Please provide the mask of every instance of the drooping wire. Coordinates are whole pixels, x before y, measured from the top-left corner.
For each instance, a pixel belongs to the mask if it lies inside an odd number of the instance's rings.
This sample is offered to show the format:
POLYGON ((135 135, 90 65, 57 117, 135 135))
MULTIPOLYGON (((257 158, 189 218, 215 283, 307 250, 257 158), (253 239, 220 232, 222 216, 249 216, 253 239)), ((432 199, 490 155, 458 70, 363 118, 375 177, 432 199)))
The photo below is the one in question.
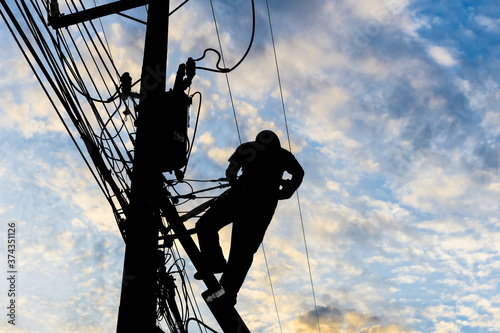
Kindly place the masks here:
MULTIPOLYGON (((209 68, 205 67, 195 67, 198 69, 210 71, 215 72, 228 73, 232 71, 238 67, 248 55, 253 43, 254 38, 255 34, 255 21, 256 17, 255 10, 255 5, 254 0, 251 0, 252 8, 252 29, 251 38, 246 50, 244 54, 236 64, 232 68, 227 68, 225 64, 224 59, 222 52, 222 48, 220 46, 221 52, 220 52, 212 48, 207 48, 201 57, 194 60, 197 62, 205 58, 207 52, 212 51, 218 55, 218 59, 216 65, 216 69, 209 68), (223 64, 224 68, 218 67, 222 59, 223 64)), ((215 20, 215 15, 213 7, 212 0, 210 2, 212 7, 212 11, 214 18, 214 22, 215 20)), ((219 36, 217 27, 217 23, 215 21, 217 33, 218 38, 219 36)), ((220 43, 220 37, 219 39, 219 45, 220 43)))
MULTIPOLYGON (((72 119, 74 125, 83 137, 84 134, 89 140, 93 140, 97 137, 103 137, 103 134, 107 129, 108 122, 116 126, 112 119, 116 113, 122 116, 118 111, 118 106, 115 111, 110 112, 104 104, 110 101, 101 98, 98 87, 88 69, 85 69, 88 75, 92 85, 99 95, 99 98, 92 98, 88 92, 87 86, 77 68, 77 61, 74 57, 65 40, 67 55, 60 49, 62 45, 57 42, 52 33, 48 33, 56 51, 55 53, 59 55, 59 59, 54 58, 51 53, 47 42, 39 31, 31 30, 41 50, 45 54, 45 59, 37 63, 46 77, 51 83, 53 89, 64 106, 65 110, 72 119), (96 134, 93 128, 96 124, 88 119, 77 96, 77 92, 86 98, 91 108, 92 114, 97 122, 98 130, 101 134, 96 134), (106 122, 101 115, 95 103, 103 103, 103 107, 108 115, 106 122), (71 64, 71 68, 68 72, 58 64, 56 60, 62 61, 62 63, 71 64), (49 66, 52 72, 48 73, 45 66, 49 66), (53 74, 55 83, 50 79, 53 74)), ((109 45, 105 47, 92 22, 81 25, 90 39, 93 49, 92 51, 87 41, 83 36, 83 32, 79 25, 78 30, 82 37, 96 67, 100 77, 109 93, 113 98, 117 93, 111 94, 113 90, 108 87, 101 70, 101 66, 97 60, 101 60, 100 61, 108 75, 113 79, 118 72, 113 63, 112 58, 109 52, 109 45), (105 54, 111 61, 112 71, 108 69, 101 52, 93 40, 92 35, 87 28, 87 24, 91 26, 101 44, 105 54), (113 69, 116 73, 112 75, 113 69)), ((123 157, 111 134, 107 132, 109 139, 99 140, 96 147, 107 157, 106 162, 110 164, 112 170, 116 173, 121 173, 122 170, 116 170, 113 161, 123 161, 123 157), (103 146, 103 141, 112 143, 115 151, 120 156, 117 158, 112 155, 111 146, 103 146)), ((76 143, 66 123, 49 94, 34 68, 30 63, 33 71, 37 77, 63 123, 83 157, 92 173, 94 174, 94 170, 90 165, 76 143)), ((110 202, 112 202, 110 192, 103 178, 99 179, 96 177, 97 182, 110 202)), ((24 18, 32 30, 37 26, 31 18, 24 18)), ((77 51, 76 43, 72 37, 70 29, 65 29, 65 31, 73 42, 77 51)), ((251 45, 251 42, 244 56, 231 70, 237 67, 247 55, 251 45)), ((233 103, 233 110, 237 127, 239 139, 241 144, 241 137, 240 135, 233 103)), ((117 135, 121 138, 120 132, 122 127, 115 128, 117 135)), ((86 66, 84 57, 78 55, 85 68, 86 66)), ((55 34, 59 37, 63 37, 63 32, 59 31, 55 34)), ((4 0, 0 0, 4 7, 8 8, 4 0)), ((36 51, 30 49, 31 55, 36 55, 36 51)), ((226 74, 226 78, 229 90, 230 84, 226 74)), ((27 38, 24 38, 27 45, 30 45, 27 38)), ((118 90, 117 84, 113 80, 116 90, 118 90)), ((71 2, 76 11, 76 6, 72 0, 71 2)), ((35 1, 31 0, 32 5, 36 6, 35 1)), ((29 63, 29 57, 25 55, 29 63)), ((219 37, 219 44, 222 48, 219 37)), ((23 31, 19 27, 18 31, 23 31)), ((119 177, 115 173, 114 177, 119 177)), ((184 281, 182 286, 185 287, 184 281)), ((184 314, 188 313, 187 309, 184 314)), ((39 14, 41 18, 41 12, 39 14)))
MULTIPOLYGON (((93 137, 102 139, 102 136, 105 132, 110 138, 111 136, 106 125, 109 122, 104 122, 94 103, 95 99, 89 100, 88 96, 89 96, 85 82, 78 71, 78 67, 75 60, 71 54, 71 50, 68 48, 67 43, 64 43, 73 69, 72 72, 75 79, 80 85, 84 95, 87 99, 95 117, 101 129, 101 135, 94 134, 93 137)), ((115 141, 111 140, 106 141, 107 148, 102 145, 103 141, 100 139, 100 147, 107 157, 114 172, 118 171, 114 168, 116 161, 123 161, 124 158, 115 141), (110 158, 109 150, 112 145, 114 151, 118 154, 118 158, 110 158)), ((95 91, 96 91, 100 100, 102 98, 96 83, 88 67, 85 63, 83 55, 80 52, 72 35, 70 34, 70 38, 73 43, 76 52, 95 91)), ((111 119, 116 111, 111 114, 106 105, 107 104, 102 103, 109 119, 111 119)), ((107 86, 100 70, 98 69, 100 76, 106 87, 109 93, 111 92, 107 86)), ((115 121, 111 122, 116 133, 121 132, 116 126, 115 121)), ((84 38, 83 39, 89 53, 93 52, 84 38)), ((123 147, 125 145, 121 136, 117 136, 123 147)), ((99 67, 93 55, 92 58, 95 66, 99 67)), ((85 30, 90 38, 92 37, 85 26, 85 30)), ((92 43, 98 54, 99 52, 95 44, 92 43)), ((82 30, 78 27, 79 31, 83 38, 82 30)), ((121 186, 127 186, 123 181, 121 186)), ((118 107, 113 100, 117 111, 118 107)), ((86 120, 89 127, 91 127, 90 123, 86 120)), ((82 113, 83 117, 86 118, 84 113, 82 113)), ((60 38, 64 41, 64 36, 60 38)), ((117 178, 121 181, 121 176, 117 178)), ((99 56, 103 63, 102 57, 99 56)), ((110 72, 107 73, 111 76, 110 72)), ((123 127, 123 121, 121 127, 123 127)), ((72 82, 70 83, 74 86, 72 82)))
POLYGON ((186 329, 190 328, 189 327, 189 323, 190 321, 194 321, 198 323, 198 325, 202 325, 205 329, 205 333, 207 329, 211 331, 211 332, 218 333, 218 332, 207 325, 202 321, 198 320, 195 318, 190 318, 186 323, 186 329))
MULTIPOLYGON (((0 13, 9 30, 14 38, 24 57, 41 86, 62 123, 84 161, 103 193, 106 194, 106 193, 93 169, 91 168, 90 164, 77 143, 71 131, 65 122, 63 117, 49 93, 46 87, 20 42, 8 21, 3 11, 0 10, 0 13)), ((30 51, 31 55, 37 55, 32 49, 31 44, 16 20, 13 14, 3 0, 0 0, 10 19, 16 28, 17 31, 30 51)), ((44 74, 49 80, 49 83, 56 92, 55 83, 51 80, 49 75, 41 65, 42 65, 41 59, 35 56, 35 62, 41 67, 44 74)))
MULTIPOLYGON (((274 56, 281 99, 284 119, 290 152, 292 152, 288 123, 287 119, 282 86, 280 74, 276 49, 275 44, 273 31, 272 27, 272 23, 268 0, 266 0, 266 4, 268 17, 271 36, 274 56)), ((314 285, 310 261, 305 229, 301 207, 300 197, 297 189, 296 194, 301 225, 308 268, 311 287, 314 303, 317 322, 318 327, 318 331, 321 332, 319 316, 315 293, 314 285)))
MULTIPOLYGON (((63 71, 61 71, 53 55, 54 51, 49 46, 38 26, 38 25, 24 1, 20 1, 21 5, 16 1, 21 14, 26 23, 27 23, 41 54, 45 58, 41 61, 36 60, 39 67, 48 81, 52 83, 54 79, 57 82, 51 85, 54 92, 65 106, 65 110, 70 117, 74 125, 78 130, 84 139, 89 139, 94 135, 90 125, 86 127, 83 122, 86 118, 75 94, 71 89, 71 86, 66 79, 63 71)), ((96 179, 104 194, 108 200, 116 216, 117 210, 107 187, 105 181, 96 179)), ((40 22, 44 22, 42 13, 38 4, 31 0, 31 4, 39 16, 40 22)), ((50 37, 54 47, 57 49, 57 44, 52 34, 48 31, 48 27, 42 23, 44 28, 50 37)), ((37 52, 28 44, 30 52, 35 59, 39 59, 37 52)), ((42 87, 48 96, 49 100, 51 99, 50 95, 44 87, 44 82, 40 81, 42 87)), ((59 114, 58 108, 52 103, 57 113, 59 114)), ((95 171, 87 164, 93 175, 95 171)), ((23 35, 25 32, 18 30, 19 35, 23 35)), ((66 126, 64 118, 61 118, 62 123, 66 126)), ((102 176, 101 170, 97 169, 97 172, 102 176)), ((119 199, 121 205, 123 206, 124 201, 119 199)), ((17 23, 17 19, 15 17, 11 19, 17 23)), ((37 76, 36 71, 32 66, 32 69, 37 76)), ((14 38, 16 38, 15 33, 12 33, 14 38)), ((76 142, 77 149, 81 152, 76 142)), ((112 191, 116 194, 118 191, 112 191)))
MULTIPOLYGON (((99 34, 92 21, 81 24, 95 52, 93 52, 86 39, 80 25, 77 25, 78 30, 96 68, 107 91, 111 96, 111 92, 99 66, 96 59, 100 60, 108 76, 110 77, 117 92, 119 88, 116 83, 114 75, 119 76, 119 73, 112 59, 111 55, 101 39, 99 34), (106 62, 101 54, 100 50, 94 41, 94 37, 96 37, 112 68, 110 71, 106 62), (93 32, 92 35, 86 25, 90 25, 93 32), (114 76, 111 72, 113 70, 114 76), (95 53, 97 57, 94 56, 95 53)), ((78 67, 66 43, 66 52, 71 60, 72 68, 74 68, 73 75, 76 81, 80 83, 81 90, 84 91, 83 95, 89 100, 89 104, 93 110, 95 118, 100 125, 101 131, 106 133, 110 138, 111 135, 96 107, 93 102, 97 101, 102 103, 109 119, 113 118, 104 102, 113 102, 118 97, 117 93, 113 94, 114 98, 109 98, 103 101, 96 83, 86 64, 84 58, 78 49, 74 39, 68 30, 69 37, 72 41, 77 54, 95 91, 96 91, 100 99, 91 98, 84 82, 77 69, 78 67)), ((121 175, 121 171, 125 170, 129 173, 130 169, 124 164, 122 169, 117 171, 115 167, 116 162, 125 160, 120 148, 114 140, 106 140, 107 147, 100 145, 103 152, 107 156, 111 166, 122 186, 126 188, 128 186, 121 175), (111 148, 117 153, 118 158, 111 157, 108 153, 111 148)), ((125 124, 125 120, 121 117, 122 125, 117 129, 115 122, 111 122, 116 133, 119 133, 125 124)), ((121 136, 117 136, 122 146, 125 147, 125 143, 121 136)), ((76 6, 72 0, 73 5, 76 11, 76 6)), ((127 127, 127 131, 130 137, 130 132, 127 127)), ((64 38, 59 34, 63 42, 64 38)))
MULTIPOLYGON (((119 149, 124 149, 125 143, 114 139, 122 136, 121 132, 125 125, 120 109, 120 105, 113 101, 116 108, 110 111, 105 104, 111 102, 101 98, 99 90, 100 85, 95 82, 83 56, 78 54, 78 48, 72 35, 73 29, 62 29, 55 32, 49 30, 44 21, 45 14, 40 8, 40 3, 34 0, 28 1, 35 10, 29 8, 24 0, 14 0, 26 27, 20 25, 21 19, 15 17, 5 0, 0 0, 0 9, 4 8, 6 12, 0 10, 0 14, 43 90, 102 191, 112 207, 118 222, 120 214, 115 207, 113 196, 107 185, 111 181, 123 181, 119 190, 126 194, 126 185, 121 174, 126 163, 119 149), (107 170, 100 169, 90 164, 87 157, 80 148, 67 122, 61 111, 65 111, 76 129, 82 137, 96 146, 87 147, 89 154, 102 155, 107 170), (89 83, 96 91, 99 98, 90 98, 87 87, 89 83), (69 47, 65 35, 73 42, 74 50, 69 47), (89 103, 90 111, 84 110, 84 102, 89 103), (115 130, 113 135, 108 129, 112 124, 115 130), (117 161, 125 163, 121 168, 116 166, 117 161), (89 77, 84 79, 82 75, 86 73, 89 77), (58 98, 60 105, 55 104, 58 98), (110 175, 104 176, 103 171, 110 175), (119 120, 115 119, 119 115, 119 120), (122 147, 117 147, 121 143, 122 147)), ((91 31, 95 32, 95 36, 100 37, 91 21, 90 29, 84 24, 76 29, 85 44, 99 73, 96 79, 101 79, 110 96, 120 96, 115 93, 111 95, 112 90, 104 79, 107 74, 113 79, 118 72, 115 67, 106 40, 107 48, 102 42, 94 43, 91 31), (102 66, 108 67, 105 61, 109 61, 111 70, 106 69, 101 72, 102 66), (85 31, 90 39, 90 45, 85 36, 85 31)), ((177 273, 181 274, 182 292, 187 296, 187 286, 184 265, 179 261, 175 262, 177 273)), ((193 303, 191 298, 184 298, 182 314, 186 322, 192 314, 193 303)), ((45 11, 49 3, 44 2, 45 11)), ((127 102, 120 98, 119 103, 127 102)), ((119 202, 122 206, 122 212, 124 208, 123 202, 119 202)), ((197 308, 196 299, 193 295, 194 302, 197 308)), ((114 81, 115 89, 119 89, 114 81)))
POLYGON ((201 111, 202 99, 202 94, 199 92, 195 92, 195 93, 191 95, 191 98, 195 96, 195 95, 199 95, 200 100, 199 101, 198 109, 196 119, 193 135, 188 151, 186 160, 186 164, 183 171, 183 174, 185 174, 190 158, 195 139, 196 137, 198 126, 201 111))

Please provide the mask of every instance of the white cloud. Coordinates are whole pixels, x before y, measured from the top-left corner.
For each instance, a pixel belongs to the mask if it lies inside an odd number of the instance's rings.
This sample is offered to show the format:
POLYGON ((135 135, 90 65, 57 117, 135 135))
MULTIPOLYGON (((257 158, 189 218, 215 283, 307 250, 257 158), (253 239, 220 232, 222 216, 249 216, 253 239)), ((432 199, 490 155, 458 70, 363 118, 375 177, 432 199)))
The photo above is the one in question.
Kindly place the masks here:
POLYGON ((237 109, 239 114, 245 117, 253 118, 257 117, 259 112, 258 112, 257 108, 256 108, 250 104, 244 101, 237 103, 237 109))
POLYGON ((344 132, 351 127, 351 122, 348 116, 339 111, 341 107, 345 106, 347 102, 351 100, 349 93, 343 89, 333 86, 327 86, 320 90, 314 92, 308 96, 307 110, 302 111, 308 111, 301 116, 305 118, 304 127, 300 130, 310 138, 316 142, 327 144, 334 144, 340 141, 349 146, 356 146, 355 140, 348 138, 344 132))
POLYGON ((75 234, 69 231, 63 231, 61 234, 57 235, 56 239, 60 246, 64 252, 69 253, 74 249, 75 243, 75 234))
POLYGON ((457 64, 457 62, 446 48, 437 46, 433 46, 435 47, 431 47, 428 51, 431 57, 440 65, 448 67, 453 66, 457 64))
POLYGON ((463 221, 458 221, 451 219, 443 221, 435 220, 428 221, 424 221, 418 224, 419 228, 432 230, 440 234, 460 233, 465 231, 467 228, 463 221))
POLYGON ((483 15, 478 15, 474 17, 477 23, 481 25, 482 26, 486 27, 486 30, 491 33, 497 33, 500 29, 500 19, 487 16, 483 15))
POLYGON ((282 131, 278 129, 274 122, 266 120, 260 117, 256 117, 258 118, 253 118, 249 119, 245 126, 246 127, 245 134, 249 141, 253 141, 256 137, 259 132, 265 129, 274 131, 280 140, 282 146, 285 146, 286 137, 282 131))
POLYGON ((447 305, 435 305, 437 306, 432 306, 428 307, 425 309, 426 313, 426 315, 433 319, 444 318, 455 318, 456 316, 455 308, 451 306, 447 305))
MULTIPOLYGON (((18 53, 13 50, 15 53, 9 53, 8 58, 1 62, 0 66, 0 70, 3 74, 0 78, 0 86, 4 86, 6 87, 11 86, 15 82, 13 78, 24 81, 26 85, 35 83, 35 78, 30 68, 23 57, 21 56, 20 52, 18 53)), ((4 48, 5 51, 9 48, 4 48)))
POLYGON ((447 322, 441 321, 435 325, 435 332, 438 333, 452 333, 456 332, 457 333, 462 331, 460 325, 456 323, 451 322, 447 322))
POLYGON ((2 214, 9 210, 10 209, 15 208, 11 205, 7 207, 5 207, 1 205, 0 206, 0 214, 2 214))
POLYGON ((379 166, 379 164, 370 159, 365 159, 360 161, 362 168, 368 172, 375 172, 380 171, 379 166))
POLYGON ((55 111, 51 108, 50 103, 46 100, 46 96, 37 91, 24 95, 21 92, 21 97, 16 97, 12 91, 3 91, 0 95, 0 113, 3 119, 0 125, 6 129, 20 132, 25 138, 30 138, 37 134, 44 134, 52 132, 63 132, 64 128, 56 115, 55 111), (18 102, 17 98, 20 98, 22 102, 18 102))
POLYGON ((387 77, 391 73, 390 69, 388 65, 383 63, 379 60, 373 57, 372 57, 363 61, 360 68, 359 69, 364 73, 373 76, 378 80, 381 80, 387 77))
POLYGON ((468 189, 472 186, 471 180, 464 175, 447 175, 444 170, 438 167, 433 168, 426 168, 426 170, 421 170, 415 179, 407 183, 404 187, 397 191, 401 196, 402 202, 413 207, 426 211, 431 212, 439 210, 443 208, 448 208, 452 209, 460 207, 464 203, 460 200, 468 193, 468 189))
POLYGON ((391 258, 380 256, 373 256, 375 257, 366 258, 365 257, 364 262, 369 263, 380 263, 390 265, 392 265, 395 261, 391 258))
POLYGON ((205 132, 199 137, 197 141, 204 145, 209 146, 213 145, 214 141, 215 141, 213 137, 210 132, 205 132))
POLYGON ((94 183, 95 181, 86 166, 80 164, 73 160, 71 156, 60 153, 55 153, 54 156, 58 162, 58 166, 52 165, 45 161, 37 161, 38 171, 34 176, 34 180, 39 187, 45 190, 50 190, 52 194, 64 201, 68 201, 75 207, 77 207, 83 211, 85 216, 101 230, 107 232, 118 234, 118 228, 116 224, 115 219, 103 193, 99 191, 94 183))
POLYGON ((400 284, 413 284, 417 282, 425 282, 425 278, 417 276, 411 275, 402 275, 393 279, 394 282, 400 284))
POLYGON ((500 111, 499 113, 496 109, 495 111, 488 111, 483 118, 481 125, 484 128, 494 136, 500 134, 500 111))
POLYGON ((381 23, 382 24, 387 24, 387 22, 392 20, 394 16, 400 14, 403 9, 409 5, 409 1, 405 0, 401 1, 387 0, 380 0, 372 1, 368 4, 359 0, 349 2, 351 3, 356 10, 357 14, 366 19, 371 19, 381 23))
POLYGON ((221 166, 225 166, 229 163, 227 161, 234 151, 234 148, 223 148, 225 149, 217 148, 212 148, 207 152, 208 157, 219 165, 221 166))
POLYGON ((337 182, 329 180, 326 184, 327 188, 331 190, 336 192, 340 191, 340 184, 337 182))

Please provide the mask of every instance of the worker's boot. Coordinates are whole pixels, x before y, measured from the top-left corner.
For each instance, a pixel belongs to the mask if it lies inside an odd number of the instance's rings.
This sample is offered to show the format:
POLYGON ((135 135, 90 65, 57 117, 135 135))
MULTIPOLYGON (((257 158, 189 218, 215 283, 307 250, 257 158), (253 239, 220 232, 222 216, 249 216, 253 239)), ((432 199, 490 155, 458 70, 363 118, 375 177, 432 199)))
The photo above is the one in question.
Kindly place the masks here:
POLYGON ((194 278, 198 280, 202 280, 205 276, 207 274, 212 274, 223 273, 226 267, 226 261, 227 260, 223 259, 214 264, 210 265, 205 264, 206 267, 201 270, 200 270, 194 274, 194 278))

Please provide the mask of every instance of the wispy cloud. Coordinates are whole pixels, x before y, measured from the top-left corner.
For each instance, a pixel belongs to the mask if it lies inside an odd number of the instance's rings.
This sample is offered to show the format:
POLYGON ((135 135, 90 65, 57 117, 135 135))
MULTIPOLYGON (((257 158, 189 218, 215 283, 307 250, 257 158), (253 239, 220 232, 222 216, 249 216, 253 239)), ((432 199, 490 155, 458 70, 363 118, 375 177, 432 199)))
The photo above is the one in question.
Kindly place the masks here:
MULTIPOLYGON (((498 150, 498 51, 496 34, 500 26, 496 7, 488 3, 475 4, 396 1, 294 1, 270 3, 281 80, 292 149, 307 172, 300 190, 300 217, 296 198, 281 202, 264 241, 268 266, 259 251, 241 292, 237 308, 254 332, 275 332, 279 330, 267 269, 270 273, 282 326, 286 332, 313 332, 318 329, 304 244, 307 239, 321 332, 483 332, 500 331, 498 299, 500 166, 498 150)), ((123 260, 123 244, 109 206, 75 151, 56 116, 3 27, 0 75, 0 145, 2 154, 0 204, 1 219, 19 221, 20 256, 23 262, 21 301, 24 332, 114 332, 123 260)), ((277 132, 284 147, 289 147, 265 6, 257 2, 257 25, 255 45, 242 65, 228 75, 235 109, 234 114, 224 75, 198 70, 191 89, 203 92, 198 132, 187 173, 191 179, 223 178, 227 160, 239 142, 234 117, 236 113, 242 141, 252 140, 264 127, 277 132)), ((168 72, 170 87, 178 64, 201 54, 206 47, 219 48, 208 3, 189 2, 171 17, 168 72)), ((244 52, 250 37, 250 1, 219 1, 214 3, 227 67, 235 63, 244 52)), ((144 26, 112 15, 103 21, 112 54, 119 71, 129 71, 135 80, 141 71, 144 26)), ((229 251, 230 227, 220 233, 225 253, 229 251)), ((215 55, 210 53, 200 65, 211 67, 217 62, 215 55)), ((144 19, 146 13, 142 8, 132 13, 144 19)), ((195 282, 192 286, 199 295, 203 286, 195 282)), ((196 96, 190 125, 194 127, 196 96)))

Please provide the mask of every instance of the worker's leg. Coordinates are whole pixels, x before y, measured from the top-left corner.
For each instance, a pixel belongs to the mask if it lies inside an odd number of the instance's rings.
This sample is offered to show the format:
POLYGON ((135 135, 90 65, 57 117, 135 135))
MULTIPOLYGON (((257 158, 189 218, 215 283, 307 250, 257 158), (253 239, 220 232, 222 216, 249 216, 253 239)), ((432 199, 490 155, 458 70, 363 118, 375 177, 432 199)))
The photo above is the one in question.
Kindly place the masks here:
POLYGON ((225 288, 228 293, 237 294, 243 283, 253 261, 253 257, 260 245, 264 236, 265 230, 251 230, 247 228, 240 228, 233 224, 230 252, 226 269, 220 280, 221 285, 225 288))
POLYGON ((219 230, 231 222, 231 216, 230 211, 226 207, 231 203, 232 199, 225 197, 217 200, 214 204, 199 220, 196 224, 196 227, 200 249, 205 267, 201 269, 213 272, 222 272, 225 267, 225 260, 222 249, 219 242, 219 230))
POLYGON ((226 269, 220 280, 221 285, 225 288, 226 292, 234 297, 239 291, 253 262, 253 258, 264 238, 265 233, 274 213, 276 205, 270 202, 266 207, 260 206, 260 210, 249 211, 241 218, 234 221, 233 226, 230 252, 226 269))

